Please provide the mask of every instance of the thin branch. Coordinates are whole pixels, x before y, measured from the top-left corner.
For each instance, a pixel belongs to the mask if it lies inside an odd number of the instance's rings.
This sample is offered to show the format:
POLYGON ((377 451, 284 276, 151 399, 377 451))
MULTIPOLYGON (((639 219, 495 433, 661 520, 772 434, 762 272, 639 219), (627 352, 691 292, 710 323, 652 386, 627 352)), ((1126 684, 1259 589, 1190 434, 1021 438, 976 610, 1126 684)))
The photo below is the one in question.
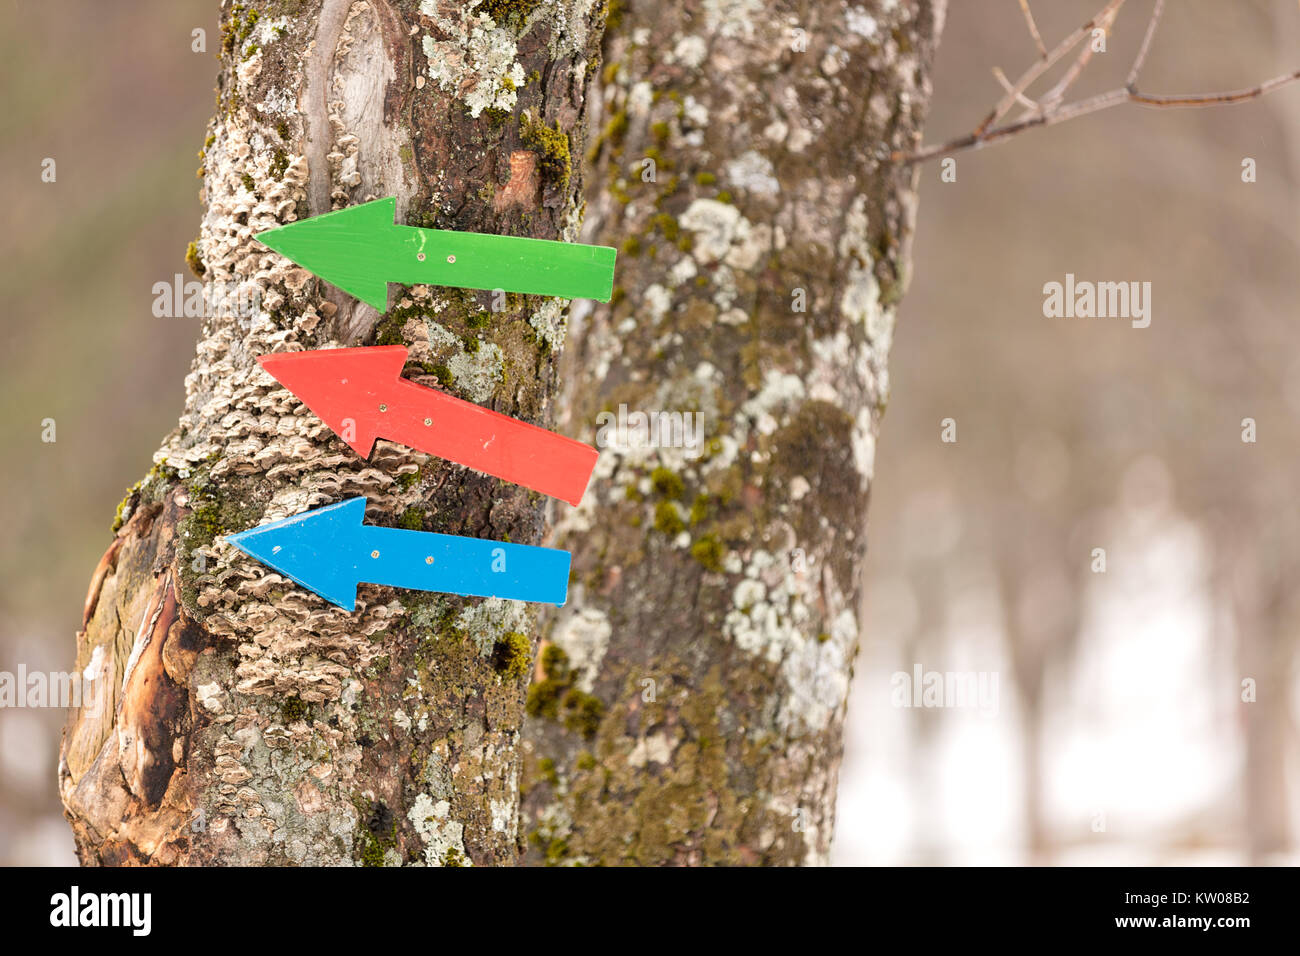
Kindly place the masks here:
POLYGON ((1029 30, 1038 50, 1040 57, 1045 58, 1048 54, 1045 46, 1037 27, 1027 0, 1019 0, 1020 5, 1029 30))
MULTIPOLYGON (((1000 67, 994 66, 992 70, 994 76, 1007 92, 1013 91, 1013 86, 1000 67)), ((1039 104, 1022 94, 1016 94, 1018 102, 1028 110, 1037 112, 1040 108, 1039 104)))
POLYGON ((1155 6, 1140 48, 1126 81, 1125 86, 1131 89, 1135 86, 1139 73, 1145 61, 1164 6, 1164 0, 1156 0, 1155 6))
MULTIPOLYGON (((1261 97, 1300 79, 1300 70, 1278 76, 1251 87, 1229 91, 1194 94, 1146 94, 1135 89, 1136 80, 1146 59, 1164 7, 1164 0, 1156 0, 1143 40, 1124 87, 1066 104, 1061 102, 1065 92, 1091 60, 1091 46, 1086 46, 1060 82, 1037 102, 1025 95, 1026 89, 1098 25, 1109 31, 1124 0, 1110 0, 1098 14, 1034 63, 1013 84, 997 66, 992 71, 1005 92, 992 111, 973 132, 945 143, 924 147, 911 152, 896 150, 890 154, 891 161, 912 164, 966 150, 980 149, 1031 128, 1049 126, 1126 103, 1131 103, 1150 108, 1194 108, 1237 103, 1261 97), (1017 103, 1026 111, 1014 121, 994 126, 1017 103)), ((1020 5, 1042 50, 1042 45, 1025 0, 1020 5)))
POLYGON ((1066 120, 1114 106, 1127 100, 1129 94, 1128 90, 1119 89, 1059 108, 1051 113, 1039 113, 980 134, 972 133, 945 143, 923 148, 911 153, 893 152, 890 157, 893 161, 912 164, 962 151, 981 149, 1031 128, 1055 125, 1066 120))
POLYGON ((1033 82, 1067 53, 1094 28, 1100 18, 1112 13, 1122 5, 1125 0, 1110 0, 1101 12, 1072 33, 1045 57, 1039 59, 1027 69, 998 103, 993 110, 975 129, 974 135, 981 135, 1006 114, 1017 101, 1017 96, 1023 93, 1033 82))
POLYGON ((1230 91, 1194 94, 1163 95, 1143 94, 1135 90, 1128 91, 1130 101, 1146 106, 1161 108, 1189 108, 1232 104, 1258 98, 1300 79, 1300 69, 1290 73, 1281 75, 1251 87, 1230 91))
MULTIPOLYGON (((1040 101, 1048 109, 1063 101, 1066 93, 1090 62, 1095 52, 1092 43, 1085 42, 1077 58, 1061 79, 1040 101)), ((1094 29, 1101 28, 1108 36, 1118 10, 1118 4, 1114 9, 1107 11, 1098 16, 1094 29)))
POLYGON ((911 153, 896 151, 890 155, 892 161, 911 164, 965 150, 981 149, 1028 129, 1056 125, 1062 122, 1130 102, 1151 108, 1191 108, 1232 104, 1261 97, 1300 79, 1300 69, 1251 87, 1237 90, 1212 93, 1167 95, 1145 94, 1125 88, 1119 88, 990 130, 980 134, 972 133, 946 143, 923 148, 911 153))

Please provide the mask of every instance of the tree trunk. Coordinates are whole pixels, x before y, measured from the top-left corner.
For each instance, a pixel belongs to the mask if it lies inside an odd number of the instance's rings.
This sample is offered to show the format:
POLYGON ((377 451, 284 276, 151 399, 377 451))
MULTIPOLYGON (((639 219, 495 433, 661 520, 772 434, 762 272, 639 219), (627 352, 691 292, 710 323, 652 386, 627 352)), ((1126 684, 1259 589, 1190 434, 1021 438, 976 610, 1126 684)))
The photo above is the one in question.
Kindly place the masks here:
POLYGON ((561 513, 556 536, 573 551, 575 578, 569 602, 552 623, 528 700, 524 808, 531 861, 660 864, 821 862, 830 848, 845 704, 858 640, 867 506, 878 423, 888 395, 886 358, 906 273, 915 202, 915 172, 881 158, 916 144, 929 97, 931 61, 943 17, 943 2, 885 3, 627 0, 611 20, 601 84, 604 125, 592 149, 599 194, 588 222, 591 240, 621 245, 614 302, 575 316, 564 376, 571 389, 561 407, 571 433, 606 446, 582 507, 561 513), (698 413, 704 429, 702 449, 636 446, 615 433, 621 412, 634 429, 637 413, 698 413))
POLYGON ((221 314, 205 319, 178 426, 155 455, 154 469, 123 501, 121 525, 91 583, 76 661, 104 692, 70 716, 62 752, 59 786, 84 864, 507 863, 516 860, 518 746, 536 617, 529 606, 361 586, 356 613, 348 614, 238 553, 222 535, 355 495, 369 498, 367 522, 530 543, 544 536, 544 502, 536 494, 384 441, 363 461, 254 363, 261 353, 401 341, 411 346, 410 378, 530 422, 548 424, 566 313, 562 301, 418 287, 404 290, 383 318, 255 242, 257 232, 371 198, 397 196, 399 222, 450 229, 573 240, 580 220, 582 138, 585 81, 595 67, 606 10, 591 0, 486 0, 478 5, 436 0, 248 0, 224 6, 216 111, 203 151, 203 224, 187 259, 210 287, 229 282, 261 300, 250 316, 221 314))
POLYGON ((1289 739, 1290 696, 1287 677, 1293 673, 1292 654, 1286 637, 1295 630, 1296 606, 1293 597, 1295 575, 1285 557, 1289 528, 1277 533, 1284 520, 1269 514, 1273 527, 1255 527, 1251 533, 1241 533, 1252 524, 1235 524, 1225 563, 1236 641, 1236 660, 1241 673, 1233 690, 1240 719, 1245 751, 1242 781, 1245 842, 1251 865, 1271 865, 1290 847, 1290 806, 1287 789, 1288 765, 1292 751, 1289 739), (1252 680, 1253 693, 1244 698, 1243 677, 1252 680), (1260 554, 1270 557, 1261 562, 1260 554))

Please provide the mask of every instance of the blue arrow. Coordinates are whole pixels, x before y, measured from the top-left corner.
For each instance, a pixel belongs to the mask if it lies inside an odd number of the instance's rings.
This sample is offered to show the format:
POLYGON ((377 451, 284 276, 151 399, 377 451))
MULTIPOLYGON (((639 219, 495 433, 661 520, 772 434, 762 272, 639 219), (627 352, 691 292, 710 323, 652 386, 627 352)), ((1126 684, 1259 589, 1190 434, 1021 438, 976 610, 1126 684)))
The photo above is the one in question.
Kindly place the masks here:
POLYGON ((568 551, 474 538, 364 525, 366 498, 357 497, 229 536, 225 539, 245 553, 348 611, 354 611, 357 584, 363 582, 406 588, 564 605, 567 595, 570 555, 568 551))

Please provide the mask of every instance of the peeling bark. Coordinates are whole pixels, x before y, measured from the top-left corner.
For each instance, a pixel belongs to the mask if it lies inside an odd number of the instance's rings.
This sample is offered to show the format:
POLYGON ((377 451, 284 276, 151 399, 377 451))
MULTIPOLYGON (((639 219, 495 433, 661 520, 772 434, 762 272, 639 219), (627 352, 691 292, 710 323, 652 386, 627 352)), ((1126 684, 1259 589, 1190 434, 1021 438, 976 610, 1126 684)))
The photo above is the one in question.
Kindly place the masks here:
POLYGON ((445 0, 249 0, 224 4, 217 104, 202 158, 204 216, 190 261, 206 283, 232 285, 259 302, 249 316, 222 310, 204 322, 180 420, 154 457, 154 468, 122 503, 120 527, 93 577, 77 648, 77 667, 99 677, 102 699, 71 714, 62 749, 59 786, 83 864, 492 864, 516 859, 518 745, 536 613, 517 605, 362 586, 355 615, 330 605, 227 546, 222 535, 348 497, 368 496, 367 522, 539 544, 545 527, 541 496, 383 441, 363 462, 254 362, 264 352, 402 341, 412 348, 408 377, 534 423, 549 424, 566 305, 552 300, 416 287, 402 291, 383 318, 255 242, 255 233, 310 215, 383 196, 397 195, 399 222, 440 228, 572 240, 580 223, 581 174, 552 171, 583 149, 584 85, 603 30, 604 10, 589 1, 465 5, 445 0), (534 153, 542 175, 529 193, 512 186, 509 203, 495 203, 521 153, 534 153), (555 133, 539 147, 538 125, 555 133))
POLYGON ((575 556, 570 604, 551 623, 525 723, 525 827, 530 862, 620 864, 811 863, 825 861, 830 844, 845 705, 859 633, 866 512, 877 428, 888 394, 886 359, 906 274, 915 200, 914 171, 890 165, 883 156, 918 145, 943 3, 759 3, 755 0, 627 1, 610 23, 601 86, 603 124, 592 155, 597 191, 588 239, 622 245, 613 304, 575 316, 565 371, 568 433, 591 441, 604 413, 696 412, 703 416, 705 444, 698 459, 678 447, 605 447, 582 508, 561 514, 556 536, 575 556))

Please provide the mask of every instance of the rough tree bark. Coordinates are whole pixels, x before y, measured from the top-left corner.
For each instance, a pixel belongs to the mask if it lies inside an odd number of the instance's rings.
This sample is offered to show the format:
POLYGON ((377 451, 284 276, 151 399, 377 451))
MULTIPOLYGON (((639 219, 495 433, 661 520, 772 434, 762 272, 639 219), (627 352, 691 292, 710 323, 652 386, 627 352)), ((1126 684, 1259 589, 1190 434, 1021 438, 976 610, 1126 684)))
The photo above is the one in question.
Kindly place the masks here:
POLYGON ((588 216, 589 239, 622 245, 613 304, 574 314, 564 378, 572 387, 560 409, 571 434, 592 441, 600 412, 696 412, 703 418, 706 446, 698 459, 672 447, 606 448, 581 508, 558 515, 557 538, 575 554, 570 604, 552 621, 530 693, 525 738, 525 828, 531 861, 617 864, 800 863, 825 861, 831 837, 845 703, 858 640, 866 510, 878 423, 888 395, 886 364, 896 305, 905 286, 915 200, 915 172, 881 158, 916 146, 929 97, 931 61, 943 18, 943 2, 760 2, 753 0, 626 1, 610 19, 602 78, 603 127, 593 146, 596 199, 588 216))
POLYGON ((347 497, 366 495, 371 522, 538 544, 544 534, 541 496, 381 441, 370 461, 362 461, 255 364, 256 355, 280 350, 401 341, 413 349, 408 377, 532 422, 549 423, 565 304, 511 295, 493 312, 491 294, 416 287, 402 292, 383 318, 253 241, 257 231, 368 199, 395 194, 400 218, 416 226, 575 239, 581 212, 579 169, 586 79, 595 68, 606 9, 595 0, 241 0, 224 0, 218 101, 203 153, 203 220, 188 260, 208 284, 233 283, 261 300, 251 317, 221 315, 205 320, 179 423, 155 456, 155 467, 123 502, 116 534, 92 580, 76 664, 106 688, 103 707, 77 710, 65 731, 59 786, 83 862, 177 864, 504 863, 516 860, 518 746, 536 619, 526 606, 362 586, 355 615, 333 607, 234 551, 221 535, 347 497))

